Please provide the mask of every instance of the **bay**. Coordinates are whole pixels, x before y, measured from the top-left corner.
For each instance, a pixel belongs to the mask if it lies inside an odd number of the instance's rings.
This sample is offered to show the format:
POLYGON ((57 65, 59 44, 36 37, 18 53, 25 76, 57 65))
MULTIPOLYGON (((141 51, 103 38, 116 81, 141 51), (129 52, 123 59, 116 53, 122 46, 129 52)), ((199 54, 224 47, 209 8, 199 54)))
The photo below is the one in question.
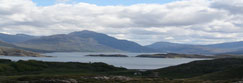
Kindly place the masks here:
MULTIPOLYGON (((123 67, 129 69, 154 69, 163 68, 165 67, 177 65, 190 62, 193 61, 200 60, 205 60, 203 59, 182 58, 148 58, 134 57, 141 54, 148 54, 148 53, 97 53, 79 52, 57 52, 53 53, 47 53, 43 55, 51 56, 53 57, 24 57, 6 56, 0 56, 1 59, 9 59, 14 61, 23 60, 37 60, 41 61, 60 62, 82 62, 86 63, 101 62, 107 63, 107 64, 116 66, 117 67, 123 67), (127 55, 130 57, 96 57, 84 56, 91 54, 118 54, 127 55)), ((150 53, 149 54, 153 54, 154 53, 150 53)))

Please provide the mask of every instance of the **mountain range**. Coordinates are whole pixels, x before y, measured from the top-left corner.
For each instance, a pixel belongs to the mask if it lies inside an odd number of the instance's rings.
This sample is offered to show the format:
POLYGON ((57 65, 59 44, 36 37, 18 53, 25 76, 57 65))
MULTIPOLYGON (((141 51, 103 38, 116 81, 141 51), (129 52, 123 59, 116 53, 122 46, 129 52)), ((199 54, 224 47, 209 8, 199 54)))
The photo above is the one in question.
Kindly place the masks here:
MULTIPOLYGON (((212 45, 198 45, 182 44, 175 43, 163 42, 156 42, 156 43, 149 45, 146 46, 146 47, 157 50, 157 51, 167 53, 177 53, 192 54, 215 54, 227 52, 230 52, 231 50, 227 48, 213 47, 215 45, 210 46, 212 45)), ((223 46, 224 46, 224 44, 220 45, 223 46)))
POLYGON ((85 31, 80 31, 74 32, 67 34, 59 34, 47 36, 33 36, 22 34, 12 35, 4 34, 0 34, 0 39, 2 42, 0 41, 0 46, 15 47, 33 51, 52 52, 135 52, 140 53, 144 52, 146 53, 150 52, 163 53, 174 53, 193 54, 222 54, 226 53, 231 54, 235 54, 235 53, 239 54, 243 53, 243 41, 235 42, 222 43, 218 44, 202 45, 181 44, 177 43, 163 42, 157 42, 150 45, 142 46, 135 42, 126 40, 121 40, 107 35, 102 33, 99 33, 91 31, 83 30, 85 31))
POLYGON ((33 36, 22 34, 11 35, 7 34, 0 33, 0 40, 10 43, 14 43, 21 42, 35 38, 37 38, 37 36, 33 36))
POLYGON ((175 43, 163 42, 157 42, 150 45, 147 45, 146 47, 154 49, 156 49, 160 52, 164 52, 168 53, 170 52, 177 53, 194 54, 240 54, 242 53, 243 55, 243 41, 240 41, 236 42, 230 42, 217 44, 203 45, 198 45, 182 44, 175 43))
POLYGON ((83 30, 85 31, 74 32, 67 34, 62 34, 47 36, 36 38, 22 42, 16 43, 14 44, 21 47, 34 49, 43 50, 55 52, 154 52, 154 50, 140 45, 134 42, 125 40, 120 40, 113 37, 109 36, 105 34, 95 32, 91 31, 83 30))

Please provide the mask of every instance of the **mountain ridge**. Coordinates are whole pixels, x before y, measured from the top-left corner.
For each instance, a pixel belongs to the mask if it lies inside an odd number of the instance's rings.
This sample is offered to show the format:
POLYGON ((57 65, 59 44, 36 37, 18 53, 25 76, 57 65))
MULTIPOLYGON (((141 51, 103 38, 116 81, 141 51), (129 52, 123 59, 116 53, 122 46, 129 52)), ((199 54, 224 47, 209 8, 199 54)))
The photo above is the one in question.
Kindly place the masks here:
MULTIPOLYGON (((150 45, 147 45, 143 46, 135 42, 131 41, 118 39, 109 35, 97 32, 85 30, 81 31, 77 31, 66 34, 59 34, 47 36, 37 36, 39 37, 28 35, 22 34, 10 35, 15 37, 12 37, 12 41, 5 41, 3 42, 14 44, 9 46, 16 47, 20 47, 28 50, 32 50, 34 49, 38 51, 49 52, 137 52, 139 53, 144 52, 169 53, 173 53, 194 54, 207 54, 205 55, 228 53, 242 53, 243 47, 243 41, 231 42, 222 43, 216 44, 203 45, 183 44, 178 43, 162 42, 156 42, 150 45), (24 38, 21 41, 17 39, 14 41, 16 37, 20 37, 20 38, 25 37, 31 37, 28 39, 24 38)), ((4 34, 8 36, 2 38, 0 33, 0 40, 9 36, 8 34, 4 34)), ((0 45, 1 47, 1 43, 0 41, 0 45)))
POLYGON ((125 40, 120 40, 113 37, 109 36, 105 34, 84 30, 86 31, 71 32, 73 33, 65 34, 61 34, 48 36, 44 36, 39 38, 37 38, 19 43, 15 44, 18 46, 28 48, 44 50, 44 49, 49 51, 58 52, 101 52, 144 52, 152 50, 152 49, 147 48, 140 45, 134 42, 129 41, 125 40))
POLYGON ((216 44, 202 45, 185 44, 174 43, 166 42, 156 42, 152 44, 148 45, 145 46, 150 48, 159 50, 161 52, 170 52, 179 53, 198 54, 219 54, 232 52, 240 50, 243 50, 243 41, 239 41, 235 42, 229 42, 216 44))
POLYGON ((94 41, 91 39, 84 39, 75 37, 71 37, 63 34, 60 35, 46 36, 39 38, 31 40, 30 40, 16 44, 18 46, 23 47, 36 49, 45 50, 53 52, 63 52, 61 51, 68 52, 73 52, 77 51, 84 52, 90 52, 95 51, 95 50, 99 52, 99 50, 105 51, 105 49, 107 49, 111 51, 115 51, 116 50, 109 48, 105 48, 107 47, 98 44, 94 41), (81 47, 85 47, 87 49, 85 49, 81 47), (97 49, 98 47, 98 51, 97 49))
POLYGON ((108 35, 95 32, 86 30, 82 31, 76 32, 73 32, 68 35, 73 35, 86 38, 91 38, 89 37, 93 38, 99 43, 113 48, 118 49, 125 51, 140 52, 146 52, 153 51, 152 49, 146 48, 136 43, 136 42, 125 40, 116 39, 116 38, 109 36, 108 35), (105 40, 107 41, 104 41, 105 40))
POLYGON ((33 36, 24 34, 19 34, 13 35, 0 33, 0 40, 10 43, 16 43, 21 42, 32 39, 37 38, 37 36, 33 36))

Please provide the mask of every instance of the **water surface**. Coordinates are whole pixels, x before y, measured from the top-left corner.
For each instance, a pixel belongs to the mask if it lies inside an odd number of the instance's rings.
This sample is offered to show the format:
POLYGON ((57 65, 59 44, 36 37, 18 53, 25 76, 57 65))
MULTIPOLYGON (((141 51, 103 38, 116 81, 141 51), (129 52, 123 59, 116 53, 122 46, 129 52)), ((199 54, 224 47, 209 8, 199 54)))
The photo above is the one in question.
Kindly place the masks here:
POLYGON ((15 61, 20 60, 38 60, 43 61, 62 62, 99 62, 103 62, 108 64, 113 65, 117 67, 124 67, 130 69, 153 69, 162 68, 179 64, 186 63, 197 60, 202 60, 204 59, 199 59, 181 58, 147 58, 135 57, 136 55, 145 54, 147 53, 92 53, 74 52, 58 52, 54 53, 47 53, 43 55, 52 56, 54 57, 22 57, 4 56, 0 56, 0 58, 5 59, 10 59, 15 61), (96 57, 84 56, 91 54, 120 54, 127 55, 130 57, 96 57))

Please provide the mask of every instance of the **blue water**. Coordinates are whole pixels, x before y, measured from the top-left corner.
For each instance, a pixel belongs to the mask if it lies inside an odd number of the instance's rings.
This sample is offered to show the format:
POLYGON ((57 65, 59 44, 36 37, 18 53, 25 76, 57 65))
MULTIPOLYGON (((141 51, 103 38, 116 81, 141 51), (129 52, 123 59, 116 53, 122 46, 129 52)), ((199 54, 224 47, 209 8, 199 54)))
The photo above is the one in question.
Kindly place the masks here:
POLYGON ((43 55, 52 56, 54 57, 22 57, 4 56, 0 56, 1 59, 10 59, 15 61, 20 60, 38 60, 42 61, 61 62, 99 62, 103 62, 108 64, 113 65, 117 67, 122 67, 130 69, 155 69, 162 68, 170 66, 178 65, 184 63, 186 63, 197 60, 202 60, 204 59, 199 59, 181 58, 143 58, 135 57, 136 55, 145 54, 147 53, 92 53, 74 52, 58 52, 54 53, 47 53, 43 55), (91 54, 122 54, 130 56, 128 57, 94 57, 84 56, 91 54))

